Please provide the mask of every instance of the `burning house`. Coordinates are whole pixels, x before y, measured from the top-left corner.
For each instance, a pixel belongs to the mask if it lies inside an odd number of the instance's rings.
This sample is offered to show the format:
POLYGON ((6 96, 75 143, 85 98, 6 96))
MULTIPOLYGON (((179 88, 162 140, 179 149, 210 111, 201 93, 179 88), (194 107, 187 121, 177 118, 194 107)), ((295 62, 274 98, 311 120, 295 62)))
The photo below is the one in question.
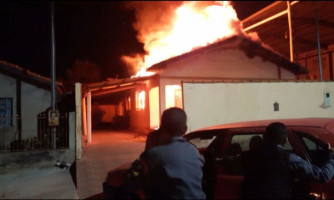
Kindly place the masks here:
MULTIPOLYGON (((88 135, 89 142, 91 130, 91 98, 103 95, 123 96, 117 103, 113 103, 117 110, 121 110, 122 115, 129 117, 129 128, 136 131, 146 133, 150 130, 159 127, 162 111, 173 106, 184 108, 185 104, 183 97, 183 82, 196 82, 245 81, 288 80, 297 80, 300 74, 307 74, 307 69, 295 63, 290 62, 289 59, 275 52, 269 47, 261 43, 260 39, 253 34, 246 35, 243 31, 235 12, 231 6, 225 2, 221 4, 217 3, 213 5, 198 5, 194 2, 187 2, 176 9, 172 28, 162 33, 153 32, 144 34, 147 29, 137 27, 140 35, 139 39, 145 44, 144 48, 150 53, 143 58, 125 56, 123 59, 128 62, 134 64, 138 71, 137 75, 131 78, 111 80, 103 82, 85 85, 83 87, 83 112, 88 114, 84 119, 84 133, 88 135), (188 18, 193 14, 199 23, 189 23, 188 18), (174 39, 177 34, 185 35, 184 40, 174 39), (207 21, 202 20, 199 7, 205 8, 202 14, 207 21), (205 33, 198 36, 198 32, 205 33), (220 19, 227 20, 222 23, 220 19), (221 22, 215 25, 213 22, 221 22), (217 20, 210 20, 210 17, 217 20)), ((207 97, 203 96, 203 104, 207 97)))
MULTIPOLYGON (((116 105, 126 112, 130 120, 130 128, 140 132, 146 132, 154 128, 158 127, 160 123, 159 119, 163 111, 167 108, 175 106, 183 108, 182 82, 188 81, 205 82, 234 81, 245 80, 251 81, 262 80, 294 80, 301 74, 307 73, 306 69, 299 65, 294 63, 255 42, 243 36, 233 36, 227 39, 170 59, 164 61, 156 64, 149 68, 147 72, 152 72, 156 74, 150 76, 108 81, 104 82, 87 85, 87 91, 91 91, 92 96, 104 95, 112 93, 116 96, 118 92, 127 90, 130 92, 116 105)), ((205 96, 202 100, 205 101, 205 96)))

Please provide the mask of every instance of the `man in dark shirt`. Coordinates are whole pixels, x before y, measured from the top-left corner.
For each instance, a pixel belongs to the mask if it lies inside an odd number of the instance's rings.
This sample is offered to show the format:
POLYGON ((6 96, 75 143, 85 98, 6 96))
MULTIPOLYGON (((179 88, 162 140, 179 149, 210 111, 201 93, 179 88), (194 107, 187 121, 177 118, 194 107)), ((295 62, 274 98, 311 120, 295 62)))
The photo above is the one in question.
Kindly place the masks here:
POLYGON ((199 153, 195 146, 194 146, 182 137, 185 133, 187 129, 186 120, 186 114, 183 109, 174 107, 166 110, 164 112, 161 119, 161 129, 165 131, 171 138, 170 142, 165 144, 156 146, 147 151, 146 152, 145 159, 147 162, 147 181, 145 194, 148 199, 205 199, 205 195, 202 189, 202 175, 203 177, 202 169, 204 162, 204 158, 199 153))
POLYGON ((287 130, 284 124, 276 122, 268 126, 264 135, 263 136, 263 145, 256 151, 252 154, 246 165, 245 177, 244 182, 242 187, 241 198, 246 199, 287 199, 291 198, 294 175, 304 176, 316 181, 323 183, 330 181, 334 174, 334 162, 333 155, 331 155, 328 161, 322 167, 318 167, 304 160, 295 154, 284 151, 283 148, 287 138, 287 130))
POLYGON ((144 184, 145 190, 145 197, 148 199, 205 199, 205 194, 202 188, 202 181, 203 175, 202 168, 204 163, 204 159, 199 153, 196 147, 187 141, 183 136, 187 129, 186 121, 187 117, 183 109, 173 107, 164 111, 161 120, 161 125, 159 129, 149 133, 146 142, 145 150, 136 161, 134 161, 125 175, 123 171, 114 172, 112 178, 120 179, 111 188, 104 182, 104 192, 107 198, 114 199, 128 198, 132 199, 136 198, 135 190, 141 189, 144 184))

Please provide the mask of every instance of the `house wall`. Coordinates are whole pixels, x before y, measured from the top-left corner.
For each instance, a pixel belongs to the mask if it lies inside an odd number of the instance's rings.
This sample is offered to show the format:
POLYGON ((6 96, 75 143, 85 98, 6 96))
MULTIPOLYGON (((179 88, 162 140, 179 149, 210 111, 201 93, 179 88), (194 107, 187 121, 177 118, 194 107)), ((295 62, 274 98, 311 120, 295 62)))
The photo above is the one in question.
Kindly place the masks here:
MULTIPOLYGON (((152 88, 159 87, 159 95, 160 103, 162 98, 161 94, 160 79, 158 76, 155 76, 148 80, 147 80, 144 86, 133 89, 131 91, 130 100, 131 98, 130 123, 130 129, 135 131, 138 132, 147 134, 151 129, 150 124, 151 117, 150 113, 154 113, 156 112, 160 113, 162 107, 160 105, 158 110, 151 111, 150 108, 149 93, 152 88), (143 110, 136 110, 136 99, 135 95, 136 91, 140 91, 142 90, 146 91, 145 92, 145 109, 143 110)), ((160 119, 161 114, 158 114, 160 119)), ((152 116, 153 117, 157 115, 152 116)))
POLYGON ((13 114, 14 118, 13 119, 13 126, 9 128, 0 128, 0 145, 3 146, 9 145, 10 141, 13 141, 15 138, 15 134, 17 134, 17 121, 15 116, 17 115, 16 96, 16 79, 6 76, 0 73, 0 97, 3 98, 13 98, 13 114))
POLYGON ((155 77, 147 81, 147 85, 149 98, 146 100, 148 100, 149 108, 148 106, 149 111, 149 115, 150 129, 154 129, 160 126, 160 121, 161 113, 160 115, 161 108, 160 104, 161 100, 161 95, 160 90, 161 90, 160 86, 160 82, 158 77, 155 77), (154 88, 157 88, 157 92, 155 94, 153 91, 154 88))
POLYGON ((175 79, 161 78, 160 81, 160 100, 161 98, 160 103, 160 116, 161 116, 163 112, 166 108, 166 90, 165 90, 167 85, 178 85, 182 86, 182 80, 180 79, 175 79))
POLYGON ((159 72, 159 76, 156 76, 148 81, 146 92, 146 105, 145 110, 140 111, 136 111, 135 106, 135 100, 134 91, 131 97, 133 106, 130 118, 132 127, 136 129, 139 127, 144 128, 149 127, 150 114, 146 108, 149 108, 149 90, 159 84, 160 104, 160 117, 166 108, 166 93, 165 89, 166 85, 178 85, 182 86, 182 81, 206 81, 210 80, 214 81, 221 80, 228 80, 233 79, 238 80, 242 79, 253 80, 278 79, 295 80, 296 76, 292 72, 288 71, 281 67, 279 69, 277 65, 258 56, 250 58, 243 51, 238 48, 238 40, 224 45, 220 47, 216 47, 208 49, 189 55, 183 57, 179 59, 174 59, 164 65, 159 72))
POLYGON ((92 105, 92 110, 102 110, 103 115, 102 116, 101 122, 105 123, 109 123, 113 122, 113 119, 116 115, 116 110, 115 105, 92 105))
MULTIPOLYGON (((172 77, 176 78, 179 77, 183 79, 185 77, 200 78, 243 79, 278 79, 278 70, 277 65, 269 61, 265 61, 260 57, 256 56, 252 59, 248 58, 244 52, 237 48, 227 49, 212 49, 205 52, 184 58, 174 62, 168 63, 165 68, 165 69, 160 72, 160 77, 172 77)), ((295 75, 281 67, 281 79, 295 79, 295 75)))
MULTIPOLYGON (((298 55, 296 58, 297 62, 301 65, 309 69, 309 74, 304 78, 313 80, 320 79, 319 67, 318 62, 318 54, 317 50, 313 50, 313 51, 306 52, 298 55)), ((334 45, 330 45, 327 50, 323 50, 321 51, 322 71, 323 80, 334 80, 334 45)))
POLYGON ((46 110, 51 104, 51 95, 50 91, 42 89, 30 84, 23 82, 22 83, 21 95, 22 99, 21 101, 22 123, 22 139, 31 138, 37 136, 37 129, 38 129, 37 125, 38 117, 37 119, 38 114, 46 110))
POLYGON ((150 129, 149 116, 149 103, 148 101, 149 97, 148 95, 149 91, 147 87, 139 87, 134 89, 133 90, 132 88, 130 97, 131 101, 130 120, 130 129, 137 132, 144 133, 148 133, 150 129), (136 93, 137 91, 141 91, 144 90, 145 92, 145 108, 142 110, 137 110, 136 107, 136 93))
POLYGON ((269 119, 296 118, 321 117, 334 117, 333 97, 334 93, 334 82, 292 82, 264 82, 252 83, 248 82, 232 83, 183 83, 184 95, 184 108, 188 116, 188 132, 200 128, 213 125, 243 121, 269 119), (328 108, 324 106, 324 95, 329 91, 331 104, 328 108), (279 105, 279 110, 274 112, 274 104, 276 101, 279 105))

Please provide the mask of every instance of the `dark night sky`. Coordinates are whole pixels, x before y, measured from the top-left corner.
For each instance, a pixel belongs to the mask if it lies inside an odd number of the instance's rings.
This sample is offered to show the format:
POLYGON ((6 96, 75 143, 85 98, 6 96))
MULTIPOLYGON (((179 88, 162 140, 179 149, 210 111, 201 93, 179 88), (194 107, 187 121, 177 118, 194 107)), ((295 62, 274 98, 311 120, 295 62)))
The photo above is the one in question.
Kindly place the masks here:
MULTIPOLYGON (((106 1, 55 1, 56 62, 57 79, 64 77, 67 69, 72 67, 76 59, 87 60, 102 66, 104 77, 129 77, 127 69, 120 59, 120 55, 127 55, 138 52, 143 52, 143 45, 136 40, 136 32, 131 25, 135 19, 135 15, 134 10, 125 9, 122 2, 106 1)), ((51 38, 50 24, 51 6, 50 1, 15 1, 0 1, 0 23, 1 27, 0 36, 0 60, 4 60, 43 75, 50 76, 51 38)), ((241 20, 273 2, 271 1, 234 1, 233 4, 240 20, 241 20)))

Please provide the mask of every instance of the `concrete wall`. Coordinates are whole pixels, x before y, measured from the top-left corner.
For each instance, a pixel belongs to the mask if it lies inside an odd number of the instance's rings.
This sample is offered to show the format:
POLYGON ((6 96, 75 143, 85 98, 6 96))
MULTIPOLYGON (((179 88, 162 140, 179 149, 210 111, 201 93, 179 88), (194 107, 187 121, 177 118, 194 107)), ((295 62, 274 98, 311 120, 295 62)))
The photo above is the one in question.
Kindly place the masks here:
POLYGON ((69 135, 69 149, 53 150, 47 150, 19 152, 0 152, 0 173, 6 173, 15 170, 23 168, 29 168, 38 167, 36 168, 50 167, 54 166, 57 160, 72 164, 75 160, 75 112, 71 112, 69 115, 69 128, 70 126, 69 135))
POLYGON ((10 141, 14 140, 15 136, 15 133, 17 133, 17 122, 16 118, 17 112, 16 107, 17 109, 16 103, 17 105, 16 96, 16 79, 6 76, 0 73, 0 98, 12 98, 13 100, 13 115, 14 117, 12 123, 13 121, 13 126, 8 128, 0 128, 0 145, 8 145, 10 141))
POLYGON ((244 82, 240 83, 183 83, 184 108, 188 115, 188 132, 200 128, 218 124, 235 122, 253 120, 269 119, 292 118, 317 117, 334 117, 334 103, 333 99, 334 91, 334 82, 263 82, 255 83, 244 82), (329 107, 323 107, 325 92, 330 92, 332 106, 329 107), (279 111, 274 111, 274 102, 279 103, 279 111))
MULTIPOLYGON (((94 120, 101 120, 101 122, 107 123, 111 123, 116 115, 116 110, 115 105, 92 105, 92 112, 97 111, 103 113, 103 116, 102 114, 101 119, 91 119, 94 120)), ((92 117, 94 117, 93 115, 92 117)))
POLYGON ((161 79, 160 80, 160 98, 161 96, 160 105, 160 116, 161 116, 163 112, 166 108, 166 90, 165 90, 167 85, 178 85, 182 86, 182 80, 180 79, 171 79, 163 78, 161 79))
MULTIPOLYGON (((42 112, 46 110, 50 106, 51 96, 50 91, 42 89, 30 84, 21 81, 21 106, 22 128, 22 139, 31 138, 37 136, 37 115, 42 112)), ((9 143, 17 138, 17 114, 18 116, 17 109, 16 79, 0 74, 0 98, 13 98, 13 126, 9 128, 0 128, 0 145, 9 145, 9 143)))
POLYGON ((148 102, 149 96, 149 91, 147 87, 137 87, 139 88, 132 89, 130 97, 131 101, 130 118, 130 129, 136 132, 143 133, 148 133, 150 129, 149 112, 149 100, 148 102), (145 92, 145 108, 142 110, 137 110, 136 107, 136 91, 140 92, 140 91, 144 90, 145 92))
POLYGON ((21 96, 22 98, 21 102, 22 120, 22 139, 30 138, 38 136, 37 135, 37 128, 38 130, 37 123, 38 119, 37 118, 38 114, 44 111, 49 107, 50 107, 51 99, 51 95, 50 91, 39 88, 33 85, 22 82, 21 96))

